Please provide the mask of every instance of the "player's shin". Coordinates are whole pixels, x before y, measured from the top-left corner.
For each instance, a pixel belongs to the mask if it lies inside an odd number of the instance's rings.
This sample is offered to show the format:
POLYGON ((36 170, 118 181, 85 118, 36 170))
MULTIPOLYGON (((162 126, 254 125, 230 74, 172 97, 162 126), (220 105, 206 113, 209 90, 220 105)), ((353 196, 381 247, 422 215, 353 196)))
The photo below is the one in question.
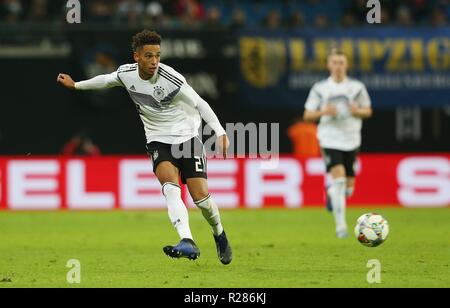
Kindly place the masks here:
POLYGON ((177 184, 171 183, 167 183, 163 185, 162 191, 165 197, 168 209, 169 217, 171 221, 178 233, 181 239, 193 239, 190 229, 189 224, 189 218, 187 209, 181 197, 181 188, 177 184))
POLYGON ((353 195, 354 191, 354 187, 347 187, 346 190, 346 196, 347 198, 351 198, 353 195))
POLYGON ((195 203, 197 207, 201 209, 203 215, 212 228, 214 235, 218 236, 222 234, 224 230, 221 221, 219 210, 217 205, 214 201, 210 194, 207 197, 203 199, 196 202, 195 203))
POLYGON ((328 191, 330 196, 333 208, 333 213, 335 220, 337 233, 343 232, 347 232, 346 216, 345 218, 346 210, 346 178, 337 178, 332 180, 332 184, 328 191))

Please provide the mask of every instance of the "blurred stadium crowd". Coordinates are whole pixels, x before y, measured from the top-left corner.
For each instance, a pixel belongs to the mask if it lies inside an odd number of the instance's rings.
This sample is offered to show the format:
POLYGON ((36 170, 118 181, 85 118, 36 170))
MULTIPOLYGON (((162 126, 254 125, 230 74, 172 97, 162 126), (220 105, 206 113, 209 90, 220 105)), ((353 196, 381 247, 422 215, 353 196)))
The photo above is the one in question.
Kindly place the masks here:
MULTIPOLYGON (((339 26, 348 27, 355 27, 366 24, 367 0, 234 0, 90 0, 81 2, 82 8, 82 21, 92 23, 108 23, 127 24, 133 26, 158 24, 159 27, 165 27, 174 29, 183 28, 204 28, 208 29, 225 28, 243 28, 264 27, 272 29, 311 26, 318 28, 339 26)), ((447 25, 450 15, 450 0, 382 0, 382 25, 411 26, 432 26, 437 27, 447 25)), ((0 21, 4 23, 41 22, 47 21, 54 22, 60 22, 64 21, 67 0, 0 0, 0 21)))

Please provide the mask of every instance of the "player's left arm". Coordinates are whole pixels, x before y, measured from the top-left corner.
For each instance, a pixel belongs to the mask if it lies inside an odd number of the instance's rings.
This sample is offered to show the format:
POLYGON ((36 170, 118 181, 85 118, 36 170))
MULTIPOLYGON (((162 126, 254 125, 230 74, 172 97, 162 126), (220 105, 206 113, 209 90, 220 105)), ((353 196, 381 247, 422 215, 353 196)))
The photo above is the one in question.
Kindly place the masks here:
POLYGON ((373 111, 371 107, 361 107, 357 104, 356 103, 352 103, 351 102, 350 107, 352 114, 354 117, 358 117, 363 119, 367 119, 373 116, 373 111))
POLYGON ((230 145, 228 137, 225 130, 221 124, 217 116, 212 109, 208 103, 202 98, 197 93, 190 85, 185 82, 182 87, 180 92, 184 96, 184 100, 189 104, 195 107, 199 112, 202 118, 214 131, 217 137, 217 143, 219 150, 223 155, 224 158, 227 158, 227 151, 230 145))
POLYGON ((357 94, 353 102, 350 103, 350 109, 353 116, 356 117, 364 119, 367 119, 373 116, 373 111, 371 105, 371 100, 367 90, 365 86, 363 84, 360 91, 358 94, 357 94))

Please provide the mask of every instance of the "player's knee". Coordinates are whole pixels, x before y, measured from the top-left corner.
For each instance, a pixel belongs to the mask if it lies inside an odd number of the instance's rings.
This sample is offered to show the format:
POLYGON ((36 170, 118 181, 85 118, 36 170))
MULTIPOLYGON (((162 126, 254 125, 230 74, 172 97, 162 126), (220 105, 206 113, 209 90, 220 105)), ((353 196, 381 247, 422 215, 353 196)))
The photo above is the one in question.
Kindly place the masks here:
POLYGON ((179 185, 175 183, 171 182, 167 182, 162 185, 162 191, 163 195, 167 198, 176 197, 181 197, 181 189, 179 185))
POLYGON ((194 202, 197 207, 203 210, 207 210, 210 211, 213 205, 211 202, 211 197, 208 193, 206 196, 206 197, 199 199, 194 202))
POLYGON ((191 196, 194 201, 196 203, 205 199, 209 196, 209 192, 207 188, 201 187, 202 188, 197 188, 192 191, 191 192, 191 196))
POLYGON ((343 165, 337 165, 333 167, 332 167, 330 171, 331 174, 333 178, 339 178, 346 177, 346 173, 345 169, 343 165))
POLYGON ((168 183, 176 183, 178 179, 178 176, 177 171, 174 167, 169 164, 165 164, 164 162, 157 166, 156 175, 161 184, 168 183))

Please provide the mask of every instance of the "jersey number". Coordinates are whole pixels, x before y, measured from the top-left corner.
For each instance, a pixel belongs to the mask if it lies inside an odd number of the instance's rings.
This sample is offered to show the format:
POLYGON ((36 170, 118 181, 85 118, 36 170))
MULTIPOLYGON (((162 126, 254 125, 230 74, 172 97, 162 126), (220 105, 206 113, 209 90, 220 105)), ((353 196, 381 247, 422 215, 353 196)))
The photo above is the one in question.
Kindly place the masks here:
POLYGON ((194 157, 195 161, 196 172, 206 172, 205 158, 203 157, 194 157))

